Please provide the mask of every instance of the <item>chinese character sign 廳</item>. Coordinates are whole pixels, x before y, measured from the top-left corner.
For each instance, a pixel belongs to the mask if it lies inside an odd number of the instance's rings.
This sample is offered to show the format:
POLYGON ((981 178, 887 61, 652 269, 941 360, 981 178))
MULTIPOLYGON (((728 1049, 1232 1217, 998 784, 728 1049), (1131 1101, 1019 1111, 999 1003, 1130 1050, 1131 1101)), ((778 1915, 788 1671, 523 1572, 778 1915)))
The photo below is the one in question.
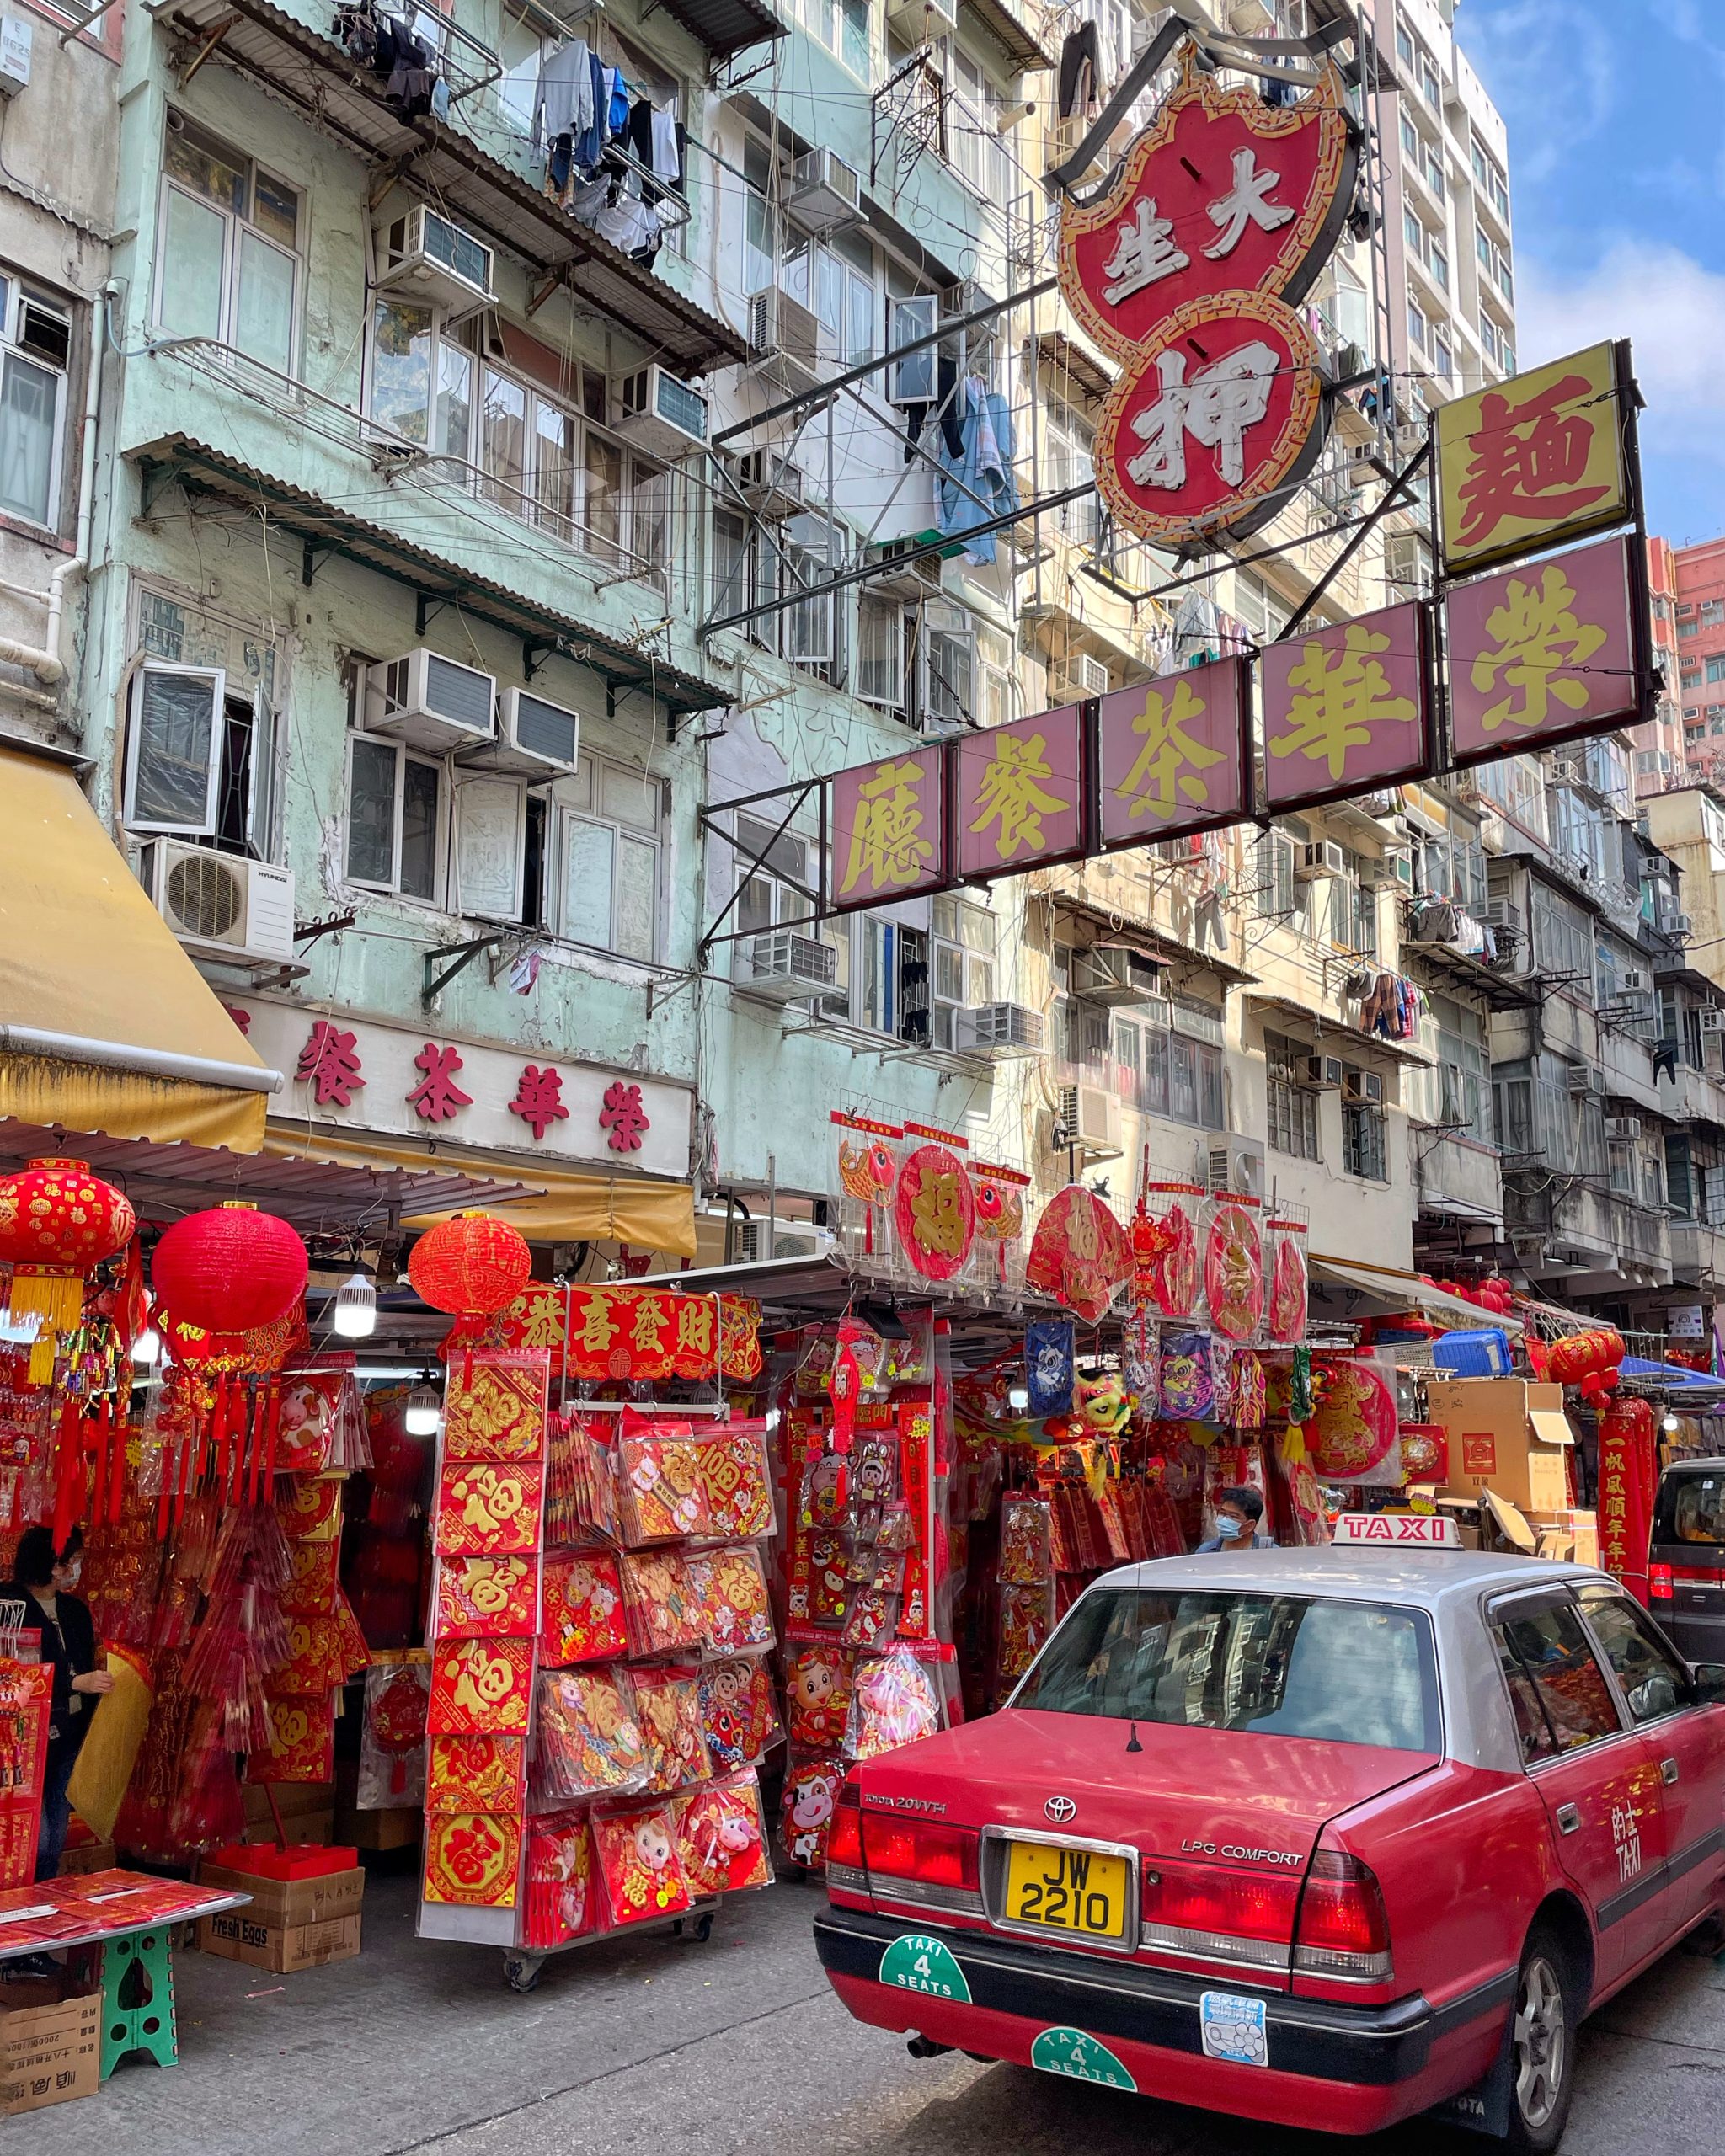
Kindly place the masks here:
POLYGON ((937 744, 839 772, 830 783, 831 825, 830 905, 838 911, 889 902, 945 886, 950 881, 946 826, 946 762, 937 744))

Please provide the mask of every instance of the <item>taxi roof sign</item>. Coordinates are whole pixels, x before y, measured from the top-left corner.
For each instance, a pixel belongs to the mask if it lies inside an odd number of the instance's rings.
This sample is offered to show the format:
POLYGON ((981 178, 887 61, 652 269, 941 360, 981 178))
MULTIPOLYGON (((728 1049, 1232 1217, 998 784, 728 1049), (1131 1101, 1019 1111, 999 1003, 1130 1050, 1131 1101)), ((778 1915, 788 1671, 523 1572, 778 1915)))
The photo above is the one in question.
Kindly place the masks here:
POLYGON ((1374 1514, 1341 1514, 1336 1520, 1332 1540, 1336 1547, 1385 1546, 1461 1550, 1463 1546, 1458 1525, 1452 1518, 1442 1515, 1386 1513, 1374 1514))

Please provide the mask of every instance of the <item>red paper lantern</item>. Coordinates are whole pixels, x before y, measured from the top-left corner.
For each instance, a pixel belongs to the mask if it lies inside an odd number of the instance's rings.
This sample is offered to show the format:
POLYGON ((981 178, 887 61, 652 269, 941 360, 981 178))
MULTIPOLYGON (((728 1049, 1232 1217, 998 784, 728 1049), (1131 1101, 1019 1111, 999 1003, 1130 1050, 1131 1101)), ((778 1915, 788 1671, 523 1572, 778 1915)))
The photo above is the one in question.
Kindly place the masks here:
POLYGON ((1615 1369, 1622 1360, 1625 1350, 1621 1336, 1614 1330, 1600 1328, 1567 1337, 1552 1344, 1548 1358, 1551 1378, 1562 1384, 1576 1385, 1590 1374, 1603 1374, 1615 1369))
POLYGON ((118 1189, 93 1175, 86 1163, 74 1159, 45 1157, 30 1160, 23 1171, 0 1179, 0 1262, 87 1272, 123 1249, 136 1229, 135 1215, 130 1202, 118 1189))
POLYGON ((483 1315, 504 1309, 518 1297, 531 1278, 531 1258, 528 1245, 517 1230, 507 1223, 483 1214, 470 1213, 436 1224, 416 1242, 408 1266, 409 1278, 417 1294, 432 1308, 461 1315, 483 1315))
POLYGON ((152 1283, 157 1298, 180 1324, 222 1334, 252 1332, 283 1317, 305 1289, 309 1270, 306 1245, 291 1225, 244 1202, 230 1202, 174 1223, 162 1236, 152 1260, 152 1283))

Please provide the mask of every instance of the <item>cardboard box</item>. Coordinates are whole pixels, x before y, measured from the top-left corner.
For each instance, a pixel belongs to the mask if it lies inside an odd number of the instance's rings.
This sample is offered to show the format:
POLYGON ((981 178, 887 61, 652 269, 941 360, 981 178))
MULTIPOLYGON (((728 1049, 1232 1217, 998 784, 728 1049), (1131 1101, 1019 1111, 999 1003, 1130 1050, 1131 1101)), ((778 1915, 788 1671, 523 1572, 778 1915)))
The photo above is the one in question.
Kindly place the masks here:
MULTIPOLYGON (((282 1831, 289 1846, 309 1844, 327 1844, 334 1839, 334 1812, 331 1806, 321 1810, 292 1814, 283 1812, 282 1831)), ((248 1844, 274 1844, 277 1838, 275 1823, 267 1817, 260 1822, 247 1820, 243 1839, 248 1844)))
POLYGON ((1569 1466, 1574 1437, 1563 1414, 1562 1386, 1513 1379, 1429 1380, 1426 1387, 1428 1418, 1444 1428, 1448 1439, 1448 1474, 1445 1492, 1459 1496, 1488 1490, 1521 1512, 1551 1515, 1570 1508, 1569 1466))
POLYGON ((200 1919, 196 1942, 201 1951, 275 1973, 296 1972, 353 1958, 360 1953, 361 1918, 358 1913, 292 1926, 274 1926, 258 1921, 250 1909, 238 1909, 200 1919))
POLYGON ((100 1988, 68 1990, 63 1979, 10 1981, 0 1986, 0 2116, 10 2116, 96 2093, 99 2084, 101 2015, 100 1988))
POLYGON ((1573 1508, 1553 1513, 1530 1515, 1530 1522, 1539 1535, 1539 1556, 1595 1566, 1599 1564, 1597 1514, 1593 1510, 1573 1508))
POLYGON ((339 1806, 335 1816, 336 1829, 343 1841, 370 1852, 378 1853, 418 1845, 423 1833, 424 1815, 419 1807, 399 1807, 361 1811, 350 1806, 339 1806))
POLYGON ((60 1876, 74 1876, 115 1868, 118 1862, 115 1844, 110 1840, 100 1842, 88 1841, 64 1849, 60 1867, 60 1876))
POLYGON ((311 1878, 280 1881, 206 1862, 199 1871, 199 1885, 252 1896, 248 1908, 225 1913, 241 1915, 270 1929, 295 1929, 356 1914, 361 1907, 366 1881, 364 1870, 357 1867, 311 1878))

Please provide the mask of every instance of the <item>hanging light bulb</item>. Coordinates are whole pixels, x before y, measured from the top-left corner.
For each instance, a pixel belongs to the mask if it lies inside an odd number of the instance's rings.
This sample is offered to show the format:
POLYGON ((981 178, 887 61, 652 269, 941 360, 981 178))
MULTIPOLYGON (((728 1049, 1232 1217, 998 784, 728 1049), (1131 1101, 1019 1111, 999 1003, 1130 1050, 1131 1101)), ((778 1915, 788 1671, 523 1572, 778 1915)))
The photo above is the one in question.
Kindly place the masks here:
POLYGON ((1664 1432, 1669 1434, 1676 1433, 1680 1428, 1680 1419, 1675 1412, 1668 1408, 1662 1420, 1660 1427, 1664 1432))
POLYGON ((147 1324, 134 1338, 131 1355, 134 1363, 145 1367, 153 1367, 160 1360, 162 1348, 160 1337, 154 1326, 147 1324))
POLYGON ((437 1393, 430 1385, 421 1384, 409 1393, 404 1409, 404 1428, 409 1436, 426 1437, 436 1435, 441 1417, 441 1406, 437 1393))
POLYGON ((1023 1414, 1029 1408, 1029 1394, 1028 1386, 1018 1382, 1008 1387, 1006 1396, 1008 1406, 1016 1412, 1023 1414))
POLYGON ((364 1274, 357 1273, 340 1285, 334 1298, 332 1322, 334 1331, 343 1337, 353 1339, 369 1338, 375 1331, 377 1325, 377 1297, 374 1284, 364 1274))

